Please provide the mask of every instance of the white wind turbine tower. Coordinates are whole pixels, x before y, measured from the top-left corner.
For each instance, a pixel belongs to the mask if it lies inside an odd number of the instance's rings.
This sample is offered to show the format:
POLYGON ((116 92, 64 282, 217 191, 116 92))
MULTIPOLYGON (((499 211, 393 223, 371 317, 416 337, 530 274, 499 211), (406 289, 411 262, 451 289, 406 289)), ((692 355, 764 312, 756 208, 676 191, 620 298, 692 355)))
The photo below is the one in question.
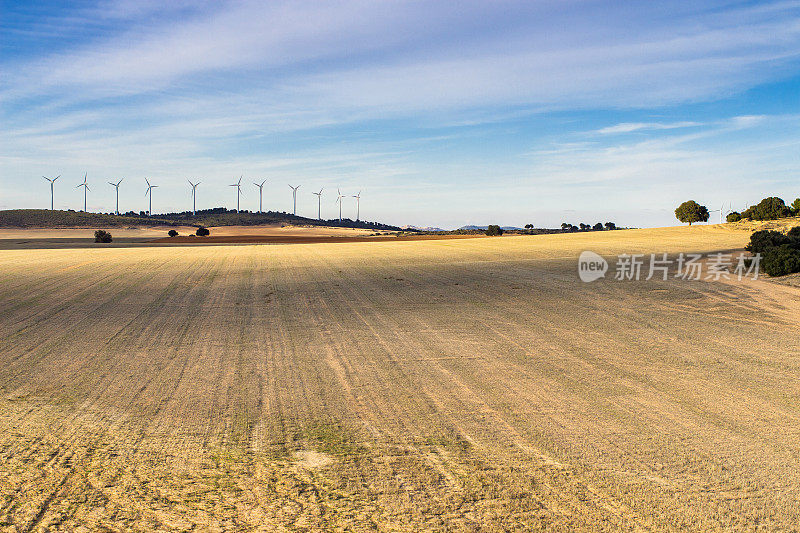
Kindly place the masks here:
POLYGON ((116 215, 119 215, 119 201, 118 203, 119 195, 119 187, 124 178, 120 179, 118 183, 108 182, 108 183, 116 188, 116 212, 115 210, 116 215))
POLYGON ((240 176, 240 178, 236 184, 230 184, 230 186, 238 188, 237 189, 237 214, 240 210, 240 206, 241 184, 242 176, 240 176))
POLYGON ((157 187, 157 185, 151 185, 149 181, 146 177, 145 179, 147 186, 145 196, 149 196, 149 205, 148 216, 152 216, 152 189, 157 187))
POLYGON ((193 216, 196 216, 196 188, 201 182, 196 183, 196 184, 187 179, 187 180, 190 185, 192 189, 191 194, 193 201, 193 216))
POLYGON ((254 182, 254 185, 258 187, 259 189, 259 213, 263 212, 262 204, 263 196, 263 187, 265 183, 268 180, 264 179, 260 184, 254 182))
POLYGON ((353 195, 353 198, 356 198, 357 202, 357 216, 356 221, 359 221, 360 213, 360 192, 362 191, 359 191, 357 195, 353 195))
POLYGON ((300 186, 300 185, 293 187, 292 185, 288 185, 293 191, 293 215, 296 215, 296 193, 300 186))
POLYGON ((87 174, 85 173, 84 181, 75 188, 78 188, 83 187, 84 189, 84 212, 87 212, 87 191, 89 191, 90 190, 87 183, 87 174))
POLYGON ((336 201, 339 205, 339 220, 341 223, 342 219, 342 198, 344 197, 341 193, 339 189, 337 187, 337 190, 338 196, 336 201))
POLYGON ((321 196, 323 189, 322 187, 319 192, 313 192, 311 193, 318 196, 318 220, 321 220, 321 196))
POLYGON ((51 210, 54 210, 54 182, 61 177, 59 176, 61 175, 58 176, 52 179, 44 176, 41 176, 45 179, 50 182, 51 194, 51 210))

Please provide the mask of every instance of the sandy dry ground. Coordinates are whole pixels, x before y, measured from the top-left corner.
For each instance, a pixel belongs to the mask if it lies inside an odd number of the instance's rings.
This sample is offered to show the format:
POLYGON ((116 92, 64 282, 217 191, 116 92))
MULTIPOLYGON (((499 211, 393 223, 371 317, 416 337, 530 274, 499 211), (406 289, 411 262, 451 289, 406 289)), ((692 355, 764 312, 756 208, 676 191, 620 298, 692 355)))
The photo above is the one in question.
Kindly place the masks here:
POLYGON ((0 251, 0 527, 10 531, 169 530, 496 530, 793 530, 800 521, 800 293, 797 288, 761 281, 715 283, 698 281, 579 282, 575 259, 584 248, 607 254, 735 249, 746 243, 748 233, 703 227, 483 239, 314 245, 25 250, 0 251))

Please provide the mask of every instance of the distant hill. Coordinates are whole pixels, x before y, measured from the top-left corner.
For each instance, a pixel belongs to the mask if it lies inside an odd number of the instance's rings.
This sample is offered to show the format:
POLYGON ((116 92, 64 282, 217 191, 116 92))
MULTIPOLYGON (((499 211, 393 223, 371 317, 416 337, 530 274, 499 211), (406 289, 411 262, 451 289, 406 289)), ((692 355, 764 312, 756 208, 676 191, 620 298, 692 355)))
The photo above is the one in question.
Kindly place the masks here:
POLYGON ((110 215, 99 213, 88 213, 71 211, 26 209, 18 210, 0 210, 0 227, 27 228, 54 227, 111 227, 132 226, 146 224, 181 225, 171 221, 152 218, 110 215))
POLYGON ((0 227, 28 228, 45 227, 114 227, 144 225, 193 226, 225 226, 240 225, 245 226, 275 224, 316 225, 398 231, 399 227, 375 222, 353 221, 348 219, 320 220, 307 218, 281 212, 272 212, 256 213, 245 211, 237 212, 219 208, 197 211, 196 216, 190 212, 155 214, 151 217, 141 213, 128 212, 121 215, 70 211, 29 209, 15 210, 0 210, 0 227))

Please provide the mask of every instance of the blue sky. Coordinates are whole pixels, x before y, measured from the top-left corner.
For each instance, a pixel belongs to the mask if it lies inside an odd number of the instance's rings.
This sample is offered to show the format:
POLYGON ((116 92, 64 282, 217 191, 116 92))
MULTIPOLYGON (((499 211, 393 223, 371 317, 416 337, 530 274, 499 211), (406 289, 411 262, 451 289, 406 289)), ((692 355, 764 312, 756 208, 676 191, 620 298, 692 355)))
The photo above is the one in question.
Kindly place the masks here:
MULTIPOLYGON (((267 179, 263 198, 266 209, 291 210, 291 184, 299 184, 298 214, 316 215, 315 191, 324 186, 323 217, 336 216, 335 188, 349 195, 362 191, 361 218, 392 223, 454 227, 471 224, 554 226, 612 220, 626 226, 672 225, 674 206, 690 197, 716 210, 724 203, 738 209, 773 194, 790 201, 800 195, 800 2, 687 2, 513 1, 414 2, 353 0, 336 2, 202 2, 131 0, 100 2, 4 2, 0 3, 0 209, 49 207, 49 185, 40 176, 63 175, 56 186, 55 207, 80 209, 84 196, 76 186, 88 172, 90 211, 113 211, 115 190, 106 182, 121 179, 120 210, 146 210, 144 176, 159 185, 152 203, 155 212, 186 210, 192 204, 186 179, 199 180, 198 207, 235 206, 235 190, 227 186, 244 174, 243 208, 256 209, 259 196, 252 182, 267 179)), ((354 216, 355 201, 345 203, 345 216, 354 216)))

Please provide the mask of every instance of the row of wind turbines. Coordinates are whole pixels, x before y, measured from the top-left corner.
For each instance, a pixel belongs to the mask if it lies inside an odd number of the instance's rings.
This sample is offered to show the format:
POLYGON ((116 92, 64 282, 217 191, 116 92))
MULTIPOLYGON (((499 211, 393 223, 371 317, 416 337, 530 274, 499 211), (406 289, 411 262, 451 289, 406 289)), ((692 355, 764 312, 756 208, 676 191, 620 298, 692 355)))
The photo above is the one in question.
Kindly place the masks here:
MULTIPOLYGON (((149 200, 148 216, 152 216, 152 190, 159 186, 150 183, 148 179, 144 178, 147 185, 145 193, 149 200)), ((187 180, 191 188, 192 208, 192 214, 196 215, 197 186, 202 182, 193 183, 191 180, 187 180)), ((243 177, 240 176, 239 181, 229 186, 237 188, 236 199, 236 211, 240 212, 240 199, 242 195, 241 184, 243 177)), ((252 182, 259 190, 259 213, 263 213, 263 187, 268 180, 264 179, 261 183, 252 182)), ((84 179, 76 188, 84 188, 84 212, 87 212, 87 192, 91 190, 87 182, 87 174, 85 174, 84 179)), ((115 213, 119 216, 119 189, 124 178, 116 182, 107 182, 116 189, 116 200, 115 213)), ((51 197, 51 210, 54 210, 54 184, 61 176, 53 178, 41 176, 50 183, 51 197)), ((347 198, 337 187, 337 197, 336 202, 339 207, 339 221, 342 221, 342 208, 343 198, 347 198)), ((296 215, 297 201, 297 192, 301 185, 294 186, 288 185, 292 191, 293 203, 293 215, 296 215)), ((324 188, 320 188, 319 192, 311 192, 318 197, 318 219, 321 220, 321 199, 324 188)), ((361 191, 351 197, 356 199, 356 206, 357 210, 356 221, 360 221, 360 198, 361 191)))

